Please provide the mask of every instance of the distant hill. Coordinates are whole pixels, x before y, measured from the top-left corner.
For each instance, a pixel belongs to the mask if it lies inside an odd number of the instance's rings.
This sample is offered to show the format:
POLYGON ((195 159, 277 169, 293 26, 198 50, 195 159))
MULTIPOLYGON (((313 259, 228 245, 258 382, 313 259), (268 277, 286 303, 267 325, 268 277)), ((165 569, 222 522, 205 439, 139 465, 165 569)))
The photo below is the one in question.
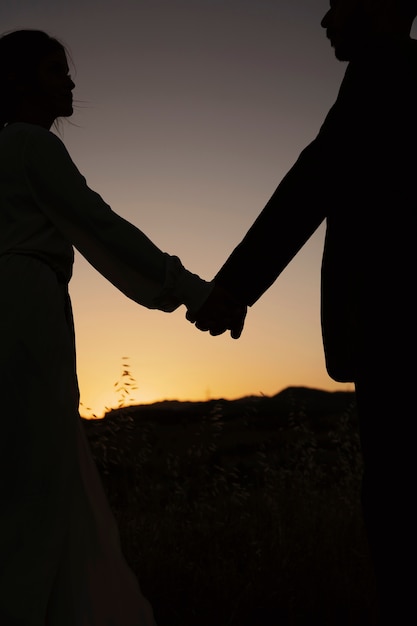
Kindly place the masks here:
POLYGON ((273 396, 250 396, 234 400, 216 399, 198 402, 166 401, 145 405, 130 406, 110 411, 100 420, 82 419, 95 457, 100 465, 104 453, 106 463, 115 466, 127 459, 132 459, 151 449, 155 461, 170 454, 186 455, 200 447, 203 455, 210 449, 216 458, 227 456, 231 463, 238 457, 252 457, 261 449, 272 455, 296 439, 316 443, 319 447, 334 448, 340 438, 331 435, 340 429, 357 432, 357 418, 354 392, 337 391, 331 392, 304 387, 290 387, 273 396))
POLYGON ((160 424, 177 422, 187 420, 194 421, 211 415, 213 411, 221 412, 223 419, 230 420, 241 418, 244 414, 248 417, 257 415, 255 419, 272 418, 276 423, 286 418, 291 414, 303 412, 311 417, 325 418, 340 414, 354 403, 354 392, 342 391, 331 392, 305 387, 289 387, 273 396, 249 396, 233 400, 228 400, 220 398, 203 401, 185 401, 169 400, 141 405, 134 405, 111 410, 105 414, 103 420, 94 420, 82 419, 91 430, 101 422, 106 423, 116 422, 127 413, 137 422, 149 421, 160 424))

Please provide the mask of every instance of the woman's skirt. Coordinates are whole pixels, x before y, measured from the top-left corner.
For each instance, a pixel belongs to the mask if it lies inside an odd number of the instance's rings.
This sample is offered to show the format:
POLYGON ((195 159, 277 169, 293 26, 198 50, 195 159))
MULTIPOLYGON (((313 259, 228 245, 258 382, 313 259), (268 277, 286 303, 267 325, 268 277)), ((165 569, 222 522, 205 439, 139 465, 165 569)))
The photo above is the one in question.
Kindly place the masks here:
POLYGON ((46 263, 30 256, 11 254, 0 257, 0 381, 1 403, 0 464, 0 625, 5 626, 155 626, 152 609, 142 594, 137 580, 122 554, 118 531, 89 448, 78 411, 79 397, 76 370, 74 334, 71 307, 67 286, 46 263))

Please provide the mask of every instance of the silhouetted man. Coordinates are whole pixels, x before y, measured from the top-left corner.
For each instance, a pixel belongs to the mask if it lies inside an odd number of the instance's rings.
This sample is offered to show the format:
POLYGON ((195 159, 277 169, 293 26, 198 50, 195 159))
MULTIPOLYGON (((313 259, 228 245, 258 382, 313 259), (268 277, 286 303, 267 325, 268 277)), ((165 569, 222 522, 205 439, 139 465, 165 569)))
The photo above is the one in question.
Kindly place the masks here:
POLYGON ((364 466, 362 494, 364 516, 380 594, 381 624, 405 624, 414 614, 414 573, 416 556, 415 469, 417 455, 414 432, 415 410, 414 375, 416 307, 414 303, 417 190, 417 42, 409 37, 417 11, 417 0, 332 0, 322 23, 338 60, 349 62, 340 91, 315 140, 304 149, 255 222, 214 279, 217 286, 201 309, 188 319, 215 336, 230 328, 233 338, 240 337, 247 308, 260 298, 325 219, 326 233, 322 266, 322 332, 328 374, 336 381, 355 383, 364 466))

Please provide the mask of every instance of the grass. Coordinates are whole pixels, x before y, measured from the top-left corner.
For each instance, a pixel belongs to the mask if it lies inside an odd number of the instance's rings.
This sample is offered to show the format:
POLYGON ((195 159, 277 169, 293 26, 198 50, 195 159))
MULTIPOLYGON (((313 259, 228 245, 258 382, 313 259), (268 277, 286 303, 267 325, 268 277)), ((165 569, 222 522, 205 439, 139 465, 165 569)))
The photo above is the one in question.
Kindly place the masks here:
POLYGON ((158 626, 338 626, 371 626, 375 624, 375 593, 359 503, 361 460, 354 403, 333 421, 330 429, 316 429, 295 397, 285 424, 272 431, 262 428, 256 414, 244 415, 239 423, 239 433, 233 432, 219 405, 193 425, 192 434, 175 442, 169 428, 164 434, 156 422, 144 421, 138 428, 129 408, 121 410, 111 426, 87 429, 93 453, 118 522, 124 552, 154 610, 158 626))

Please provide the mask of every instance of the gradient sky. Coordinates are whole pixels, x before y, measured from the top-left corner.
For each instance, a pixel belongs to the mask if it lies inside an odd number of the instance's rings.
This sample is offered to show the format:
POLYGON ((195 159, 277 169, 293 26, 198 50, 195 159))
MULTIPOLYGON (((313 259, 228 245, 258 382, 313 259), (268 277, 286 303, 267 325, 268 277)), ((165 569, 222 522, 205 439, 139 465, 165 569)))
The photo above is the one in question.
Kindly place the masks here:
MULTIPOLYGON (((60 39, 70 51, 74 62, 76 111, 70 124, 64 122, 61 136, 72 157, 90 185, 118 213, 139 227, 164 251, 178 255, 186 267, 209 281, 241 239, 301 151, 315 136, 337 94, 347 64, 337 62, 319 22, 329 6, 325 0, 2 0, 0 11, 1 31, 37 27, 60 39)), ((105 408, 117 405, 114 385, 122 372, 122 357, 127 356, 138 385, 134 402, 145 403, 166 399, 201 400, 276 393, 293 384, 332 390, 353 388, 330 380, 325 370, 320 327, 319 298, 320 267, 324 230, 322 226, 263 297, 249 310, 245 330, 237 342, 225 334, 214 338, 197 330, 185 320, 184 306, 172 314, 147 310, 122 295, 77 253, 70 289, 75 318, 82 415, 102 415, 105 408)))

